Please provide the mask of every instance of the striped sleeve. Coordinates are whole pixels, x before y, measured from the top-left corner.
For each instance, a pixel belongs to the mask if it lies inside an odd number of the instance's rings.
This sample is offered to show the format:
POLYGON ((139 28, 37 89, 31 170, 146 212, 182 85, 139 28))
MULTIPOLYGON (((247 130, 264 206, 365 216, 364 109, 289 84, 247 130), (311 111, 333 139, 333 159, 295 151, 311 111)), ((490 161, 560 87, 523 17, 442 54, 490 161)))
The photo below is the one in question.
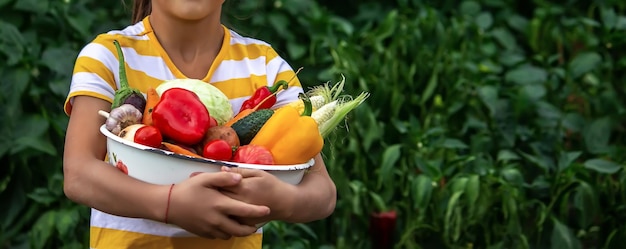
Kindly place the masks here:
POLYGON ((277 108, 298 100, 298 94, 303 92, 302 85, 291 66, 281 57, 277 53, 273 48, 268 48, 266 55, 266 77, 268 86, 271 86, 281 80, 289 81, 289 87, 285 90, 277 94, 277 101, 273 108, 277 108))
POLYGON ((118 77, 117 70, 111 70, 119 65, 117 59, 113 52, 114 48, 111 39, 110 46, 103 40, 108 40, 101 35, 82 49, 77 58, 74 68, 73 75, 71 79, 70 90, 65 102, 64 107, 66 114, 70 115, 73 97, 81 95, 91 96, 111 102, 113 101, 115 90, 117 89, 116 80, 118 77))

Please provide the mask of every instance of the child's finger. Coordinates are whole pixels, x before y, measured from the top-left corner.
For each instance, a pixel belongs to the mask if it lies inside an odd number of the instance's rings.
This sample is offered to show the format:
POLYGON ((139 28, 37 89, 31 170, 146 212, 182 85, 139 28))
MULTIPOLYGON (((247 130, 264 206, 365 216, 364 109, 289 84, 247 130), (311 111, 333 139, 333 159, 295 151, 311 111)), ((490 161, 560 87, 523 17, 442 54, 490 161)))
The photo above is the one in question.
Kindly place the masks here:
POLYGON ((266 206, 250 204, 231 199, 231 203, 227 204, 228 206, 223 211, 227 214, 232 216, 250 218, 257 218, 264 217, 270 214, 270 209, 266 206))
POLYGON ((240 174, 225 172, 218 172, 216 173, 205 173, 193 174, 189 176, 196 181, 199 181, 201 185, 211 188, 218 187, 226 187, 235 185, 239 183, 242 177, 240 174))
POLYGON ((239 167, 229 167, 223 166, 222 169, 222 171, 235 173, 242 175, 241 176, 245 178, 252 177, 256 177, 261 176, 263 172, 262 170, 252 169, 247 169, 239 167))
POLYGON ((228 221, 224 222, 222 226, 217 230, 221 233, 220 236, 215 236, 223 239, 227 239, 231 236, 240 237, 248 236, 254 233, 257 229, 256 227, 242 224, 239 223, 233 219, 228 219, 228 221))

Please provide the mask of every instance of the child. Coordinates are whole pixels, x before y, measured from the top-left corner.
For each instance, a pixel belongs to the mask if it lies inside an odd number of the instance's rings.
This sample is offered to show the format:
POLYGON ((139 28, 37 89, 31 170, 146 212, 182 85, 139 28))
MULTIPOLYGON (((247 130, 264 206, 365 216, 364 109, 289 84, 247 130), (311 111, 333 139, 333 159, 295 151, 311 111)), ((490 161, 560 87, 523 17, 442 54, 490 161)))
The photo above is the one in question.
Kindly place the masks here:
MULTIPOLYGON (((98 130, 105 120, 98 115, 98 110, 109 110, 116 89, 120 87, 117 55, 113 41, 118 40, 124 52, 130 86, 145 92, 149 87, 155 87, 166 80, 178 78, 196 78, 216 86, 230 98, 234 112, 238 111, 242 102, 260 86, 271 85, 279 80, 290 80, 295 74, 289 65, 266 42, 241 36, 221 24, 220 19, 223 0, 135 0, 133 11, 133 25, 98 36, 83 48, 77 59, 69 93, 65 105, 65 111, 70 117, 66 136, 64 160, 64 190, 68 198, 92 208, 90 234, 90 247, 99 249, 148 248, 262 248, 262 230, 250 225, 258 222, 276 220, 291 222, 307 222, 325 218, 334 211, 336 196, 336 190, 320 155, 315 156, 315 165, 298 186, 290 185, 263 171, 238 169, 234 172, 202 173, 176 185, 170 190, 170 186, 148 184, 131 178, 102 160, 106 154, 106 139, 98 130), (174 227, 164 223, 166 218, 174 227)), ((297 94, 304 91, 296 77, 287 89, 279 94, 275 108, 297 99, 297 94)))

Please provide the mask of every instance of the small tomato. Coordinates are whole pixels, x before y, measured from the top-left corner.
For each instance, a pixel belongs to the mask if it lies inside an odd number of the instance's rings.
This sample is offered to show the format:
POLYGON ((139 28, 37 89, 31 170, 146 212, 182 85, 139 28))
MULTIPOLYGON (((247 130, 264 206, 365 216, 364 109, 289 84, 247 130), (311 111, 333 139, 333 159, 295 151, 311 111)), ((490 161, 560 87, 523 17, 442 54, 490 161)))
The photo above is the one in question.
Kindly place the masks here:
POLYGON ((256 164, 273 165, 274 161, 272 154, 269 150, 262 146, 256 145, 252 145, 248 144, 243 146, 238 147, 236 151, 234 156, 233 161, 240 163, 256 164))
POLYGON ((162 140, 162 135, 160 131, 156 128, 153 126, 144 125, 135 132, 134 138, 134 142, 147 146, 155 148, 159 148, 161 146, 162 140))
POLYGON ((203 157, 216 160, 228 161, 232 159, 233 150, 227 141, 220 139, 215 139, 210 141, 204 146, 203 151, 203 157))

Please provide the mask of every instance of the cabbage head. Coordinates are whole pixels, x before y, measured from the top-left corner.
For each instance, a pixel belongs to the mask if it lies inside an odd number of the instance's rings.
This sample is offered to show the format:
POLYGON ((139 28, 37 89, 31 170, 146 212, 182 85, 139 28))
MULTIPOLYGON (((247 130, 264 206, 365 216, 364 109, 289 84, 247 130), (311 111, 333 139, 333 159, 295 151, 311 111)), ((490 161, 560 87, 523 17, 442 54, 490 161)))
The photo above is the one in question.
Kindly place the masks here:
POLYGON ((227 96, 220 90, 211 84, 197 79, 174 79, 163 82, 156 89, 157 93, 160 95, 168 89, 175 88, 181 88, 189 90, 197 94, 202 102, 208 110, 211 117, 213 117, 220 125, 223 124, 232 118, 234 114, 232 108, 232 106, 227 96))

